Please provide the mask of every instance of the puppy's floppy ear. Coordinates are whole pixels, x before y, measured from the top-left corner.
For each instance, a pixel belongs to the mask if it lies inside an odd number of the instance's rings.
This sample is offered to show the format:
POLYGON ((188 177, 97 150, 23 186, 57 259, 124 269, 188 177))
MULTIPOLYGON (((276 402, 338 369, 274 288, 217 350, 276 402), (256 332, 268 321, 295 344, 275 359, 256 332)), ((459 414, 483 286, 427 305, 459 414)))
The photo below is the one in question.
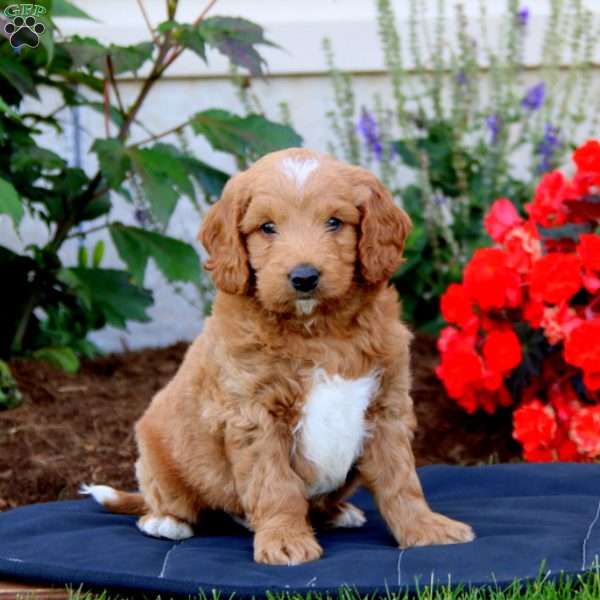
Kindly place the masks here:
POLYGON ((249 191, 245 183, 243 172, 231 178, 227 183, 220 198, 209 210, 201 226, 198 237, 210 255, 204 266, 212 275, 213 280, 217 288, 228 293, 243 295, 248 291, 250 275, 247 252, 240 231, 240 224, 250 200, 249 191))
POLYGON ((402 255, 405 240, 412 227, 412 223, 408 214, 394 203, 391 194, 375 175, 365 169, 358 167, 351 167, 351 180, 357 196, 358 207, 361 212, 360 235, 358 246, 358 251, 362 275, 368 283, 375 284, 387 281, 403 262, 402 255))

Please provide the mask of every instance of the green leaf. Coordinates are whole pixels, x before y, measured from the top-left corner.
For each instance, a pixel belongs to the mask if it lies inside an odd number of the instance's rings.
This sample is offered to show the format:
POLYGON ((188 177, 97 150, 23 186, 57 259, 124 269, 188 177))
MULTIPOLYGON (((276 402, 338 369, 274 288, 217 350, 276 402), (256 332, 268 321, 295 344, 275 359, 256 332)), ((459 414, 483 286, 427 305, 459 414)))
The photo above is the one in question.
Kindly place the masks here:
POLYGON ((185 281, 194 282, 199 280, 200 276, 199 257, 190 245, 170 237, 140 228, 125 226, 119 223, 115 223, 110 227, 111 236, 121 258, 128 266, 137 281, 141 283, 144 279, 144 274, 148 259, 153 258, 161 271, 169 281, 185 281))
POLYGON ((20 115, 9 105, 0 97, 0 113, 5 115, 8 117, 17 121, 21 121, 20 115))
POLYGON ((538 225, 537 228, 540 235, 543 239, 557 240, 564 239, 570 239, 577 242, 581 234, 589 233, 593 231, 593 225, 590 223, 570 223, 568 224, 556 227, 543 227, 538 225))
POLYGON ((391 143, 394 150, 400 157, 404 164, 410 167, 416 168, 419 166, 419 162, 418 157, 413 150, 409 148, 408 144, 402 140, 398 140, 391 143))
POLYGON ((92 262, 92 266, 97 269, 100 265, 104 256, 105 250, 105 243, 103 239, 98 240, 94 247, 93 251, 92 262))
POLYGON ((124 46, 109 45, 108 52, 113 62, 114 72, 118 74, 131 71, 135 72, 140 69, 145 62, 151 59, 154 48, 153 42, 143 42, 132 46, 124 46))
POLYGON ((13 222, 15 227, 19 225, 24 213, 22 202, 17 192, 11 183, 5 180, 0 178, 0 214, 5 214, 9 215, 13 222))
POLYGON ((263 74, 263 67, 266 63, 254 46, 258 44, 276 46, 264 37, 264 32, 261 26, 242 18, 214 16, 203 20, 199 25, 198 30, 207 43, 229 58, 232 63, 248 70, 252 75, 259 76, 263 74))
POLYGON ((71 57, 73 69, 78 69, 84 66, 88 66, 94 69, 99 69, 104 72, 105 64, 105 58, 107 54, 107 49, 99 42, 95 38, 74 36, 67 41, 61 44, 71 57))
POLYGON ((14 408, 22 402, 22 397, 21 393, 9 367, 5 361, 0 360, 0 410, 4 410, 14 408))
POLYGON ((188 157, 185 162, 191 174, 200 186, 206 195, 210 198, 218 198, 221 194, 224 187, 230 176, 230 175, 203 162, 192 157, 188 157))
POLYGON ((96 139, 92 146, 92 150, 97 154, 100 166, 101 173, 105 177, 111 188, 117 188, 124 181, 131 166, 131 160, 123 143, 119 140, 115 138, 107 139, 96 139))
POLYGON ((241 117, 220 109, 211 109, 195 114, 191 121, 193 130, 207 138, 213 148, 247 159, 253 160, 263 155, 273 151, 301 145, 302 139, 291 127, 270 121, 260 115, 252 114, 245 117, 241 117))
POLYGON ((110 195, 107 193, 98 197, 87 203, 82 213, 79 218, 79 222, 93 220, 109 213, 112 206, 110 199, 110 195))
POLYGON ((52 6, 51 13, 53 17, 64 17, 79 18, 98 21, 87 13, 71 3, 64 0, 52 0, 52 6))
POLYGON ((82 267, 86 267, 88 263, 88 251, 86 247, 82 245, 81 245, 78 250, 78 260, 77 262, 78 266, 82 267))
POLYGON ((180 196, 184 194, 193 199, 195 197, 194 188, 189 176, 185 161, 185 157, 174 147, 167 144, 158 144, 149 148, 133 148, 128 151, 134 166, 142 181, 142 186, 146 195, 154 216, 166 226, 180 196))
POLYGON ((88 268, 76 267, 78 268, 63 269, 59 274, 60 280, 71 287, 88 309, 96 308, 103 314, 108 323, 120 328, 125 328, 127 321, 132 320, 144 322, 149 321, 149 317, 146 313, 147 308, 152 304, 152 294, 147 290, 131 283, 128 273, 120 270, 88 268))
POLYGON ((79 370, 80 364, 78 357, 70 347, 46 347, 35 351, 33 355, 34 358, 45 361, 69 373, 75 373, 79 370))
POLYGON ((206 62, 206 46, 204 37, 197 27, 187 24, 182 24, 171 21, 167 21, 159 25, 158 29, 160 33, 170 32, 172 39, 186 48, 191 50, 199 56, 206 62))
POLYGON ((145 62, 151 58, 154 47, 153 42, 144 42, 130 46, 122 46, 112 45, 105 47, 94 38, 74 36, 62 45, 71 57, 74 70, 85 66, 94 71, 106 72, 107 67, 106 60, 110 55, 113 65, 115 74, 131 71, 137 71, 145 62))
POLYGON ((3 78, 23 96, 30 95, 39 100, 39 96, 33 79, 30 73, 23 64, 22 64, 13 56, 0 55, 0 84, 0 88, 5 86, 1 83, 1 78, 3 78))

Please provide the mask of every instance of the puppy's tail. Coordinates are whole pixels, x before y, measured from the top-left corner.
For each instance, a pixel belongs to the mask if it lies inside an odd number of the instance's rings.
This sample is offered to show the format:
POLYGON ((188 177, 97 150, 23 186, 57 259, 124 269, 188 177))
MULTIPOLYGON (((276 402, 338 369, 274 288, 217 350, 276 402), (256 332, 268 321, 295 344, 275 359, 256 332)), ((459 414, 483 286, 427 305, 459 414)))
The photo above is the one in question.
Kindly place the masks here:
POLYGON ((96 501, 112 512, 121 514, 134 515, 143 515, 149 511, 142 494, 138 492, 134 493, 120 491, 105 485, 87 485, 83 484, 80 489, 80 494, 92 496, 96 501))

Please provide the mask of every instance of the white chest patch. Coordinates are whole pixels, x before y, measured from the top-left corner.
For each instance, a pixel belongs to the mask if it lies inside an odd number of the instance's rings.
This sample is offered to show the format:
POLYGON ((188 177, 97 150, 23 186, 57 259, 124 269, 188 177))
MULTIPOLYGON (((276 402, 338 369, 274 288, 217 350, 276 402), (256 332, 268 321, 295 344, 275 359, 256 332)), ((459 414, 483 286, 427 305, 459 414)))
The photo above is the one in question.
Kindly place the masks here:
POLYGON ((318 477, 309 490, 311 496, 327 493, 336 489, 343 484, 350 469, 361 452, 365 433, 365 412, 378 387, 378 377, 373 374, 354 380, 345 379, 337 375, 329 376, 322 370, 317 370, 314 375, 313 386, 303 409, 303 416, 297 427, 298 442, 303 455, 315 465, 318 477))

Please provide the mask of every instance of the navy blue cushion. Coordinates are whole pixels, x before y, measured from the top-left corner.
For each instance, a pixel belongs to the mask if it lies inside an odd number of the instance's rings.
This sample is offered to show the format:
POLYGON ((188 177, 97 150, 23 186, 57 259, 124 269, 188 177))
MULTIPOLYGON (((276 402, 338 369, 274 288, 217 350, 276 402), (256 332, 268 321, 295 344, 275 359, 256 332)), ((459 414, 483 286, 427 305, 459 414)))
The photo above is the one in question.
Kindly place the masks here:
POLYGON ((222 515, 215 514, 197 537, 177 543, 145 537, 136 529, 134 517, 111 514, 90 499, 27 506, 0 514, 0 576, 31 580, 132 590, 188 594, 215 589, 243 596, 263 595, 265 591, 335 591, 346 585, 365 593, 432 583, 475 585, 508 584, 513 580, 538 577, 541 565, 551 576, 561 573, 574 574, 590 568, 600 550, 600 466, 568 464, 535 465, 513 464, 470 468, 441 466, 424 467, 418 471, 433 509, 471 524, 478 535, 475 543, 399 550, 366 492, 360 491, 353 500, 366 511, 368 522, 362 529, 321 531, 317 534, 325 552, 322 560, 294 567, 257 565, 252 560, 252 535, 222 515))

